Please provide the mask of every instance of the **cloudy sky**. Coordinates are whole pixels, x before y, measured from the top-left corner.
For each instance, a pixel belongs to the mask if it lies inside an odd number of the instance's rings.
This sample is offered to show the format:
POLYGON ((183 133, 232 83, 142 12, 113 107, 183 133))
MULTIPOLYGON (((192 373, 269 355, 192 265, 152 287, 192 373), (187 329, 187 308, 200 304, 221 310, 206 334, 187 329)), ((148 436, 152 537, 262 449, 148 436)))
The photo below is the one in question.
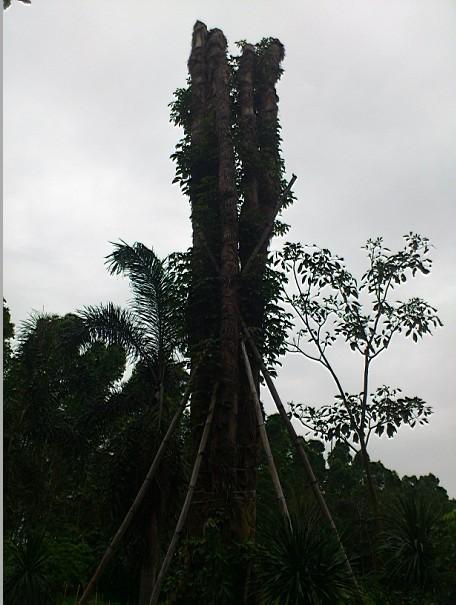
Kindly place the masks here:
MULTIPOLYGON (((454 197, 456 189, 456 3, 443 0, 311 0, 170 0, 166 2, 106 0, 34 0, 30 7, 14 1, 4 16, 4 293, 17 324, 33 309, 63 314, 87 304, 111 300, 124 305, 128 298, 126 281, 107 276, 103 262, 113 240, 142 241, 162 256, 190 244, 189 204, 172 182, 174 169, 169 157, 181 133, 170 125, 168 104, 175 89, 185 83, 192 27, 196 18, 224 30, 233 51, 235 40, 257 41, 265 36, 279 37, 286 47, 285 72, 279 88, 284 153, 289 174, 298 174, 295 190, 298 200, 285 216, 292 226, 289 239, 325 245, 343 256, 355 272, 362 272, 364 260, 360 246, 370 236, 383 235, 391 248, 400 247, 402 235, 412 230, 427 235, 433 243, 434 268, 429 276, 417 279, 403 295, 420 295, 438 308, 445 327, 416 345, 398 340, 374 370, 373 385, 387 383, 422 397, 436 409, 428 428, 403 429, 396 438, 373 441, 371 454, 402 474, 435 473, 452 496, 456 496, 456 381, 455 376, 456 262, 454 197)), ((324 370, 301 358, 285 359, 278 385, 285 400, 325 403, 336 392, 324 370)), ((348 389, 361 390, 359 359, 339 348, 334 351, 334 361, 348 389)))

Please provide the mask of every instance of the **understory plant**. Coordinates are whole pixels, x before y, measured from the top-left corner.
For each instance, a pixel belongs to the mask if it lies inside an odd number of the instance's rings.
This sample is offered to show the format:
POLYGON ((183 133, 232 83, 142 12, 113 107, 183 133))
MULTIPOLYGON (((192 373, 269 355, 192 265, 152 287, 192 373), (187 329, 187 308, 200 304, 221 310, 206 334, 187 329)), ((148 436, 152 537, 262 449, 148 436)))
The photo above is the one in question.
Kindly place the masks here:
POLYGON ((259 544, 257 563, 255 571, 258 592, 266 605, 333 605, 354 602, 354 586, 352 577, 348 574, 344 557, 339 545, 320 517, 314 510, 309 510, 291 515, 293 529, 282 523, 270 524, 259 544))

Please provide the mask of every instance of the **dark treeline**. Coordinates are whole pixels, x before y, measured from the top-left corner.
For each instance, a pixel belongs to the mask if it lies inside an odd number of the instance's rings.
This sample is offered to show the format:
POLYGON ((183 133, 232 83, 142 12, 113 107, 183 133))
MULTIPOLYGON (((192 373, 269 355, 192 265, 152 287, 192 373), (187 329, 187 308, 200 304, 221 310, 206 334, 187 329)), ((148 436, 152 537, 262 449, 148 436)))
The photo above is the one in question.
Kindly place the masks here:
MULTIPOLYGON (((74 603, 139 488, 162 435, 158 423, 160 400, 150 395, 156 390, 155 378, 141 359, 136 363, 129 379, 119 382, 126 367, 126 347, 86 341, 81 316, 34 316, 19 330, 16 346, 11 345, 14 332, 8 308, 4 305, 5 403, 4 475, 5 481, 5 595, 7 603, 74 603)), ((374 530, 360 457, 352 455, 348 445, 337 441, 327 455, 322 441, 312 439, 305 445, 317 476, 339 528, 350 559, 370 603, 452 603, 456 541, 456 506, 434 475, 401 477, 380 462, 370 462, 382 514, 382 529, 379 536, 374 530)), ((325 593, 336 600, 297 600, 292 602, 344 602, 343 592, 349 588, 336 550, 315 512, 309 483, 278 415, 270 415, 266 424, 271 445, 296 527, 293 539, 282 530, 276 500, 265 463, 260 464, 257 491, 257 545, 243 546, 246 559, 255 555, 257 580, 272 599, 287 585, 290 591, 295 568, 312 577, 314 594, 325 593), (310 554, 304 565, 302 552, 310 554)), ((192 464, 189 415, 184 415, 160 470, 117 555, 98 585, 97 603, 138 603, 144 565, 153 555, 149 545, 156 544, 159 558, 169 543, 192 464)), ((204 535, 192 548, 200 573, 190 579, 185 577, 185 539, 171 568, 162 597, 176 603, 234 603, 233 555, 217 537, 217 524, 208 522, 204 535)), ((182 391, 186 372, 177 363, 167 382, 162 422, 166 425, 182 391)))

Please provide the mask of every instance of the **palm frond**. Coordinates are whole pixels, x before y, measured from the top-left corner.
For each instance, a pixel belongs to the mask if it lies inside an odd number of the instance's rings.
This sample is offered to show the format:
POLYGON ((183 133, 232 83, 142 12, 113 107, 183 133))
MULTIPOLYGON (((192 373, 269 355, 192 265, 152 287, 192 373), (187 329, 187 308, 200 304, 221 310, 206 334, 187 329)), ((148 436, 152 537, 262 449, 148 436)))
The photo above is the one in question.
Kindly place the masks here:
POLYGON ((144 324, 151 339, 155 340, 157 353, 165 359, 170 356, 178 344, 179 334, 173 302, 174 282, 170 273, 166 269, 165 263, 157 257, 153 250, 140 243, 136 242, 131 246, 123 241, 114 245, 114 250, 107 258, 108 268, 111 274, 124 274, 129 278, 133 297, 131 307, 144 324))
POLYGON ((58 319, 57 315, 34 310, 30 313, 29 317, 20 324, 18 332, 18 345, 19 349, 23 348, 33 335, 38 331, 41 326, 49 323, 58 319))
POLYGON ((111 303, 94 306, 87 306, 78 311, 78 316, 82 319, 84 326, 84 334, 80 344, 89 344, 96 341, 102 341, 108 344, 115 344, 121 346, 131 360, 148 359, 154 354, 153 343, 149 342, 141 326, 134 314, 111 303))

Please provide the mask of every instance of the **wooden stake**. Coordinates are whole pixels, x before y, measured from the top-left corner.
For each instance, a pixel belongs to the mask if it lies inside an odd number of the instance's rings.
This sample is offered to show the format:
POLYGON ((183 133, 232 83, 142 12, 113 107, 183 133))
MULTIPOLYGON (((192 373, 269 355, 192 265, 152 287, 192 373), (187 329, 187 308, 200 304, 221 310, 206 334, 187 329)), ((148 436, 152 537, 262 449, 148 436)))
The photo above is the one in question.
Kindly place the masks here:
POLYGON ((275 464, 265 426, 261 407, 253 377, 250 363, 244 342, 242 340, 241 348, 247 375, 252 396, 254 400, 255 408, 260 436, 261 440, 266 456, 270 473, 277 496, 281 510, 283 516, 292 531, 292 525, 291 520, 283 491, 275 464))
POLYGON ((320 488, 305 450, 288 416, 270 375, 247 327, 241 317, 242 329, 254 355, 257 360, 272 397, 285 424, 291 439, 304 466, 315 498, 325 519, 329 524, 336 538, 344 558, 346 571, 351 578, 356 589, 361 603, 364 602, 361 591, 355 576, 343 545, 338 531, 320 488))
POLYGON ((197 367, 190 377, 185 391, 174 416, 163 439, 141 487, 125 517, 104 554, 95 572, 86 587, 77 605, 84 605, 92 594, 96 584, 115 552, 130 524, 136 512, 140 506, 158 468, 169 441, 178 423, 180 417, 189 399, 191 392, 191 386, 197 367))
POLYGON ((216 384, 213 391, 208 414, 201 438, 186 496, 170 545, 164 559, 150 598, 149 605, 155 605, 157 604, 162 584, 167 572, 176 548, 181 533, 185 524, 188 514, 195 489, 201 465, 212 423, 217 393, 218 384, 216 384))

